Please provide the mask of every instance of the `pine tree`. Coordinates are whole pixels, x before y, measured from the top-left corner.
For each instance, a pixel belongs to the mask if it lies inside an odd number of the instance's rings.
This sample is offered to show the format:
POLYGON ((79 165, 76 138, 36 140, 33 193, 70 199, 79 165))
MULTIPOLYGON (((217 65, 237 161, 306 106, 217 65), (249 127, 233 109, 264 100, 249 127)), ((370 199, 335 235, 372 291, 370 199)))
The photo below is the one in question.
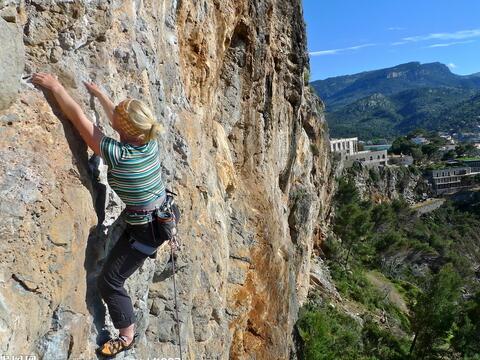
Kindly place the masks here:
POLYGON ((430 359, 435 358, 435 354, 441 345, 445 343, 445 338, 452 326, 455 319, 458 308, 458 303, 460 292, 460 278, 453 268, 452 264, 447 264, 427 282, 427 287, 424 292, 420 294, 414 307, 411 322, 412 329, 414 332, 414 337, 410 349, 410 354, 417 359, 430 359))
POLYGON ((453 348, 463 355, 467 359, 473 358, 480 355, 480 291, 473 298, 465 302, 460 312, 457 322, 452 341, 453 348))

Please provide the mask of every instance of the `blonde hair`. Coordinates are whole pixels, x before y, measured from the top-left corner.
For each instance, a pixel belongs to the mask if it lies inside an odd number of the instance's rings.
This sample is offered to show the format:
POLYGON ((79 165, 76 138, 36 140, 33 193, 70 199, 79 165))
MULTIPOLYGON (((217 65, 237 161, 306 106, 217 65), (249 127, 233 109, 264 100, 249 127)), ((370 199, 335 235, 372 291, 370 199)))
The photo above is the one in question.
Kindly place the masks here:
POLYGON ((158 122, 156 120, 148 106, 139 100, 129 98, 122 101, 116 106, 114 111, 117 115, 120 129, 127 135, 138 139, 145 142, 155 139, 159 134, 163 132, 163 126, 158 122))

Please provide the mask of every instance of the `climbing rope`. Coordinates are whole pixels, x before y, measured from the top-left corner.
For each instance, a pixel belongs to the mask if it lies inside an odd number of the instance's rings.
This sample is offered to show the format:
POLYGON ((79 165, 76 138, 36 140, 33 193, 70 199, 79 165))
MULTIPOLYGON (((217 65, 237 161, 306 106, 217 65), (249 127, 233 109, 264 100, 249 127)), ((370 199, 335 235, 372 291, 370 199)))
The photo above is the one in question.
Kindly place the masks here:
POLYGON ((179 245, 176 235, 175 237, 174 235, 170 242, 172 263, 173 273, 174 298, 175 304, 176 317, 177 329, 179 345, 180 353, 180 360, 183 360, 182 355, 181 337, 180 334, 180 326, 178 314, 178 310, 177 295, 176 291, 175 272, 175 260, 174 253, 175 255, 175 250, 179 245))
MULTIPOLYGON (((178 339, 180 354, 180 360, 183 360, 183 354, 181 342, 180 327, 178 312, 178 307, 176 286, 175 275, 175 250, 179 247, 179 243, 177 239, 176 217, 174 211, 172 211, 173 197, 170 197, 170 199, 165 199, 165 205, 162 209, 170 214, 173 218, 173 222, 174 226, 172 230, 171 237, 169 241, 171 253, 173 276, 174 297, 177 329, 178 339)), ((155 234, 153 230, 153 223, 151 227, 153 240, 155 238, 155 234)), ((167 190, 167 194, 178 195, 173 192, 167 190)))

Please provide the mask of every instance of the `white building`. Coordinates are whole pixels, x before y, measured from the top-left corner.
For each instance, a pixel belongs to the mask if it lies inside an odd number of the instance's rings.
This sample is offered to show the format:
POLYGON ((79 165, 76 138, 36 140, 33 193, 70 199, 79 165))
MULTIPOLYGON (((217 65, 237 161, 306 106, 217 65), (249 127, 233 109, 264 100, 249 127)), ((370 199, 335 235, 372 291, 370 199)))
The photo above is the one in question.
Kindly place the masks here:
POLYGON ((363 151, 352 154, 347 155, 346 162, 346 166, 352 166, 355 161, 360 162, 367 166, 386 166, 388 159, 387 150, 380 150, 378 151, 363 151))
POLYGON ((352 138, 336 139, 332 139, 330 140, 331 150, 333 152, 344 152, 347 154, 354 154, 358 152, 358 139, 359 138, 356 137, 352 138))
POLYGON ((454 144, 447 144, 445 145, 441 147, 440 146, 440 150, 445 151, 455 150, 456 149, 456 145, 454 144))
POLYGON ((353 165, 353 163, 357 161, 369 166, 386 166, 388 158, 387 154, 387 150, 371 151, 358 151, 358 137, 353 138, 335 139, 330 140, 331 147, 331 151, 335 153, 339 153, 345 161, 345 166, 349 167, 353 165))
POLYGON ((424 137, 420 136, 418 136, 411 139, 411 141, 417 145, 422 145, 431 143, 430 142, 430 141, 424 137))

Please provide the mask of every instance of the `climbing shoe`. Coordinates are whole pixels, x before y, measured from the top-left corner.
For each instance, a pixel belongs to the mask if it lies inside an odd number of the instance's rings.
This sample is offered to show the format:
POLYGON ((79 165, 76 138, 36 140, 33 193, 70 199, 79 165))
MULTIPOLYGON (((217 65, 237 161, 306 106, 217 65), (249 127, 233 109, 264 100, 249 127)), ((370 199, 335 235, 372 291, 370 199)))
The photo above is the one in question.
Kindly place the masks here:
POLYGON ((120 352, 127 350, 133 347, 136 338, 139 334, 135 334, 130 344, 126 345, 126 341, 121 336, 111 339, 106 342, 96 350, 97 354, 108 358, 116 356, 120 352))

